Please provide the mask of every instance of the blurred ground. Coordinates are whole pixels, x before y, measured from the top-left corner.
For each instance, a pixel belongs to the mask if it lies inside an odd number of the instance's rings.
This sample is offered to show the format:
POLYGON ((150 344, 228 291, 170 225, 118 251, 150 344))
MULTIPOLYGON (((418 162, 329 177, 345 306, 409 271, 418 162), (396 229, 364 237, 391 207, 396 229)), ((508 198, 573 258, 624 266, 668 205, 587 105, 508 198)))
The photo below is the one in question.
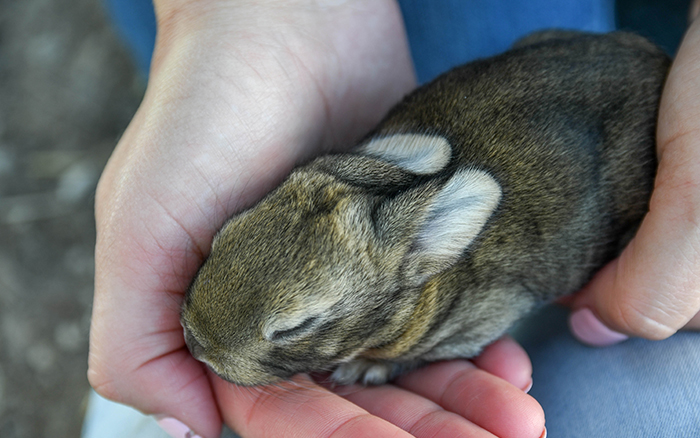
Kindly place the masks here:
POLYGON ((93 286, 93 266, 94 229, 93 212, 94 188, 102 168, 140 99, 142 85, 134 73, 130 60, 106 23, 98 0, 0 0, 0 438, 79 437, 83 401, 89 387, 86 377, 88 332, 93 286))
MULTIPOLYGON (((93 260, 94 232, 93 211, 94 189, 101 170, 122 131, 136 108, 143 90, 143 84, 135 74, 131 62, 105 20, 99 0, 0 0, 0 438, 79 437, 84 398, 87 393, 87 344, 93 285, 93 260)), ((640 30, 672 51, 683 29, 688 0, 621 0, 630 10, 620 21, 622 27, 640 30), (645 31, 640 23, 648 23, 653 29, 645 31)))

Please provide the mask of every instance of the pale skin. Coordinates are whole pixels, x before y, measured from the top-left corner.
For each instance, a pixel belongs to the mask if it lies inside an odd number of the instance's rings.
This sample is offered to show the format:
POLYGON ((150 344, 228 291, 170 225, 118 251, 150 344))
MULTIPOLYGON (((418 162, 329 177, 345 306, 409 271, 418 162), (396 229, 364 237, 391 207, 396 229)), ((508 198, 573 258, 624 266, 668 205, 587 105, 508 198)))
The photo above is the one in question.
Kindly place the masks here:
MULTIPOLYGON (((95 293, 88 376, 96 392, 149 414, 175 418, 203 437, 217 437, 223 420, 246 437, 289 436, 319 437, 404 436, 540 437, 544 429, 544 415, 538 403, 522 390, 530 384, 531 364, 524 350, 508 337, 494 344, 475 360, 436 364, 403 377, 393 384, 335 394, 301 376, 290 387, 258 389, 238 388, 210 374, 186 350, 179 321, 179 305, 187 286, 207 252, 213 235, 228 216, 254 203, 283 178, 296 162, 334 148, 349 146, 416 84, 399 11, 393 0, 308 1, 157 0, 158 38, 146 97, 103 172, 96 199, 97 240, 95 293)), ((697 327, 700 304, 700 236, 699 139, 700 85, 694 72, 700 65, 700 25, 691 28, 676 61, 663 98, 659 130, 660 175, 650 213, 641 231, 622 257, 604 270, 574 302, 574 306, 589 306, 611 329, 659 340, 684 327, 697 327)))

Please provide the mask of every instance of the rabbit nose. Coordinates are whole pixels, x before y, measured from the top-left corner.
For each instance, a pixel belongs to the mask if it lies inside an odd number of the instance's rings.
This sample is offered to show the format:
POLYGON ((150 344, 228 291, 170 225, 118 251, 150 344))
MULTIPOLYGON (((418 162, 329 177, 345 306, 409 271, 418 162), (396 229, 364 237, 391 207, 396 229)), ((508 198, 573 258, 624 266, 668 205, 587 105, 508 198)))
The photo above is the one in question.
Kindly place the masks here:
POLYGON ((205 352, 203 347, 196 339, 187 328, 184 328, 184 334, 185 342, 188 348, 192 355, 195 359, 202 360, 205 352))

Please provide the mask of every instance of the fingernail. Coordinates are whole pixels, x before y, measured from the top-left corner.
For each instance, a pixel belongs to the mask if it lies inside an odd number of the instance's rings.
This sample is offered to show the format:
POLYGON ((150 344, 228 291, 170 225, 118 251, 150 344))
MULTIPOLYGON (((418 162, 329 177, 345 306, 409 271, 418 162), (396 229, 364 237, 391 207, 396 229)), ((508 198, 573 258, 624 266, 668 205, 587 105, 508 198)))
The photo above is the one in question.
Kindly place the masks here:
POLYGON ((539 437, 542 438, 546 438, 547 436, 547 431, 546 427, 545 427, 543 432, 541 436, 539 437))
POLYGON ((569 319, 569 325, 572 332, 577 339, 582 342, 589 345, 599 347, 609 346, 628 339, 627 335, 614 331, 605 326, 594 314, 589 308, 582 308, 572 313, 569 319))
POLYGON ((157 422, 160 427, 173 438, 202 438, 197 435, 188 427, 177 419, 170 417, 163 417, 165 418, 158 419, 157 422))
POLYGON ((526 393, 529 393, 533 385, 533 381, 531 378, 529 382, 522 390, 526 393))

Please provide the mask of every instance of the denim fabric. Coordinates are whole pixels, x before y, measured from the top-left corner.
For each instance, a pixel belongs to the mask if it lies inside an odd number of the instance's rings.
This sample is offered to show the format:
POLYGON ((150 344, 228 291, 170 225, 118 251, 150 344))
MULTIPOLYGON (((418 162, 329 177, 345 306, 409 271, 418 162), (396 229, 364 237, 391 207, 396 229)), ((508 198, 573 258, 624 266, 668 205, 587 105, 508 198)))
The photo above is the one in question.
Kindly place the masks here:
POLYGON ((660 438, 700 437, 700 336, 694 332, 681 332, 664 341, 650 341, 642 339, 632 339, 607 348, 593 348, 582 345, 572 337, 567 326, 567 310, 551 306, 533 315, 523 322, 515 337, 526 349, 533 363, 533 386, 530 393, 543 406, 549 436, 573 438, 608 437, 625 438, 649 437, 660 438))
POLYGON ((103 0, 107 12, 121 38, 123 39, 131 53, 138 69, 147 78, 150 66, 151 58, 155 43, 156 33, 156 19, 153 5, 151 0, 103 0))
POLYGON ((604 32, 612 31, 615 26, 614 1, 610 0, 536 0, 524 1, 502 0, 434 0, 398 0, 402 10, 418 78, 421 83, 429 80, 450 68, 477 58, 493 55, 508 49, 515 40, 533 31, 545 28, 560 28, 604 32))

